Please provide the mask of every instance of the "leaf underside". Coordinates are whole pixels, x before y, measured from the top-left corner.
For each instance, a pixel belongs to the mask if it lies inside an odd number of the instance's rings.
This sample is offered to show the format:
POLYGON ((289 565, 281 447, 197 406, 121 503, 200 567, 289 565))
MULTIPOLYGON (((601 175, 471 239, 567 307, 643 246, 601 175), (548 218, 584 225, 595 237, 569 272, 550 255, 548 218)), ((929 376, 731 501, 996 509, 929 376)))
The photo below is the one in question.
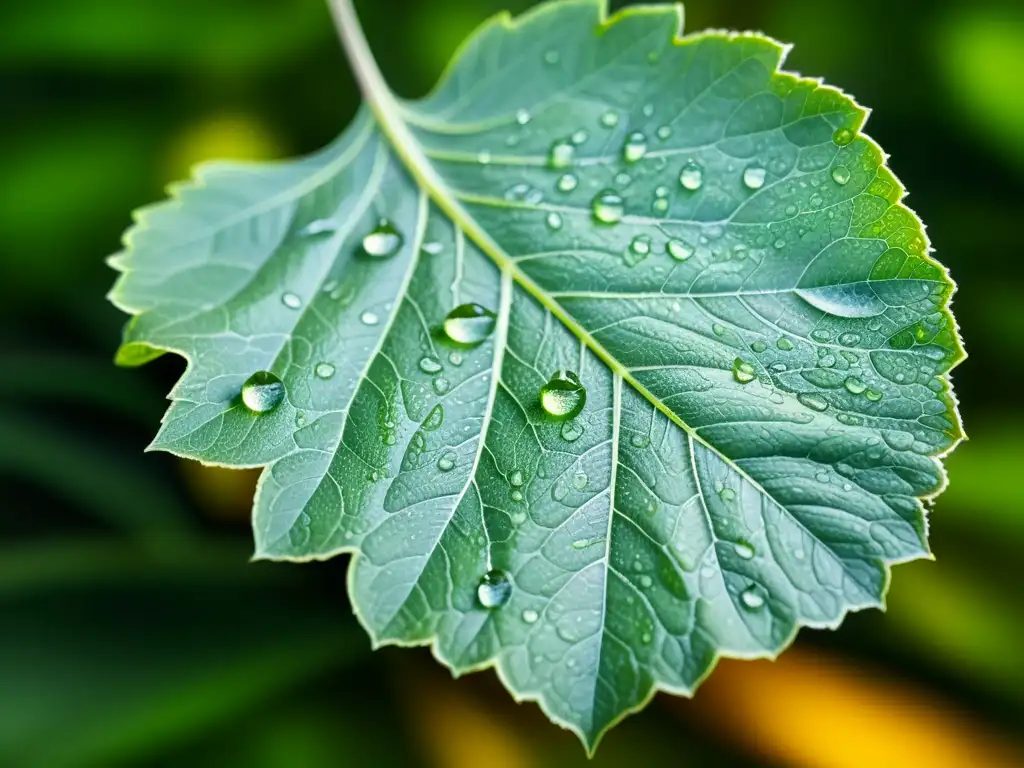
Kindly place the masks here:
POLYGON ((790 642, 799 626, 836 626, 847 611, 882 604, 890 564, 928 555, 923 501, 942 489, 940 458, 962 437, 948 372, 964 356, 948 305, 954 289, 877 146, 859 132, 867 113, 839 91, 779 70, 786 48, 764 36, 709 33, 679 38, 680 7, 635 8, 608 21, 601 1, 554 2, 515 21, 497 16, 466 42, 437 89, 422 101, 395 103, 416 145, 399 152, 365 109, 336 142, 311 157, 276 165, 208 164, 168 202, 142 210, 112 265, 122 272, 111 299, 130 314, 120 362, 138 364, 168 349, 189 360, 153 447, 214 464, 265 466, 252 515, 258 558, 302 560, 354 553, 349 575, 352 604, 376 644, 427 644, 456 674, 493 665, 514 697, 533 700, 592 749, 606 729, 661 689, 689 695, 720 657, 772 657, 790 642), (588 392, 584 410, 570 422, 554 422, 540 409, 537 391, 560 368, 578 373, 588 392), (497 313, 495 332, 476 347, 455 346, 438 331, 451 308, 472 301, 497 313), (279 375, 287 394, 270 413, 254 414, 238 398, 242 383, 259 369, 279 375), (507 573, 513 589, 506 604, 487 610, 477 598, 482 576, 493 569, 507 573), (368 257, 361 241, 385 218, 404 240, 390 258, 368 257), (591 202, 609 189, 621 196, 625 213, 616 224, 598 222, 591 202))

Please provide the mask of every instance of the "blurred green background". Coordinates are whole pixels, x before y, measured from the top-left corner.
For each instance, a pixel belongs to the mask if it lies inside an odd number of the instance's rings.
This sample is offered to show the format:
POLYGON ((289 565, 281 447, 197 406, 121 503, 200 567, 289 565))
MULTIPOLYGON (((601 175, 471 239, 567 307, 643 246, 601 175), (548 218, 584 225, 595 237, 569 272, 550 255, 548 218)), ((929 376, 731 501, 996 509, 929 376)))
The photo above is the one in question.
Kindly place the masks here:
MULTIPOLYGON (((344 765, 501 766, 584 765, 584 753, 573 736, 547 723, 534 705, 514 705, 489 671, 454 683, 425 650, 373 652, 346 604, 344 561, 300 566, 249 562, 252 473, 200 468, 163 454, 143 454, 183 363, 169 357, 136 371, 117 370, 111 362, 124 318, 103 299, 115 276, 105 265, 136 206, 161 198, 164 184, 187 175, 190 164, 211 157, 272 158, 308 152, 330 140, 352 117, 359 101, 322 0, 39 0, 4 4, 0 14, 0 652, 0 766, 243 766, 297 768, 344 765)), ((840 86, 874 109, 867 131, 885 147, 944 264, 961 286, 954 305, 971 357, 954 375, 969 439, 948 461, 951 484, 930 515, 936 562, 897 567, 887 613, 856 614, 836 633, 805 631, 778 664, 724 662, 692 702, 662 696, 605 738, 594 765, 666 764, 703 766, 1023 765, 1024 683, 1024 503, 1024 408, 1017 384, 1024 373, 1024 259, 1020 248, 1024 198, 1024 5, 996 0, 860 0, 691 0, 686 28, 760 29, 795 45, 787 67, 840 86)), ((517 13, 532 4, 519 0, 361 0, 357 5, 385 75, 401 95, 416 96, 430 88, 459 41, 478 23, 504 6, 517 13)))

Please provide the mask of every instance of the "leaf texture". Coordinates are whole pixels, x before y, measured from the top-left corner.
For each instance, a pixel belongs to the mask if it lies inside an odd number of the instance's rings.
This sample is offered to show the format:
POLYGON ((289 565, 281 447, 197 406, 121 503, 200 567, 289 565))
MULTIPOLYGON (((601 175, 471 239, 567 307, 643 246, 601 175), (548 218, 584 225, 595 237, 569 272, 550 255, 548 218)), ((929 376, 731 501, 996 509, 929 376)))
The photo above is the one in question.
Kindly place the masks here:
POLYGON ((550 3, 516 20, 499 15, 468 39, 433 94, 407 103, 379 91, 340 138, 315 156, 277 165, 207 164, 167 202, 142 211, 112 264, 122 272, 111 299, 131 315, 119 359, 133 365, 169 349, 189 360, 153 447, 226 466, 265 466, 252 514, 257 558, 305 560, 351 552, 350 589, 354 609, 376 644, 427 644, 457 674, 494 665, 513 696, 533 700, 592 749, 606 729, 661 690, 690 694, 720 657, 774 657, 802 626, 836 626, 847 611, 882 605, 890 564, 928 556, 924 506, 945 484, 939 460, 962 436, 948 372, 964 356, 948 305, 954 288, 877 146, 860 132, 867 113, 839 90, 779 70, 786 48, 761 35, 709 33, 680 37, 681 7, 639 7, 607 20, 601 1, 550 3), (569 421, 556 421, 540 407, 538 392, 558 370, 575 371, 586 388, 586 407, 569 421), (476 346, 455 344, 442 332, 448 312, 470 302, 494 312, 494 330, 476 346), (271 371, 284 382, 284 401, 267 413, 252 413, 238 393, 254 371, 271 371), (402 242, 383 258, 365 241, 383 222, 402 242), (512 589, 490 599, 487 573, 512 589))

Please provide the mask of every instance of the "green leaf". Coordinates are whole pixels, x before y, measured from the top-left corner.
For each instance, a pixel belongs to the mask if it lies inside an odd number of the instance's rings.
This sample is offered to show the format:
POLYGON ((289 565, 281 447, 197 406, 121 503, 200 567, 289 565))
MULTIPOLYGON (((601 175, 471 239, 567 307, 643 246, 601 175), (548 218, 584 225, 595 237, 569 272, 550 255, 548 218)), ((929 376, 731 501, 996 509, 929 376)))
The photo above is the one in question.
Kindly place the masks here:
MULTIPOLYGON (((494 665, 514 697, 533 700, 592 749, 606 729, 661 689, 689 695, 721 656, 774 657, 802 626, 836 626, 847 611, 882 604, 890 564, 928 555, 922 502, 945 483, 938 459, 962 437, 947 372, 964 356, 948 306, 953 289, 876 144, 859 132, 867 113, 837 90, 778 70, 786 48, 762 35, 709 33, 679 38, 679 6, 636 7, 609 20, 597 0, 550 3, 519 19, 497 16, 467 41, 435 92, 419 102, 400 102, 385 88, 348 2, 333 3, 340 32, 369 105, 335 143, 307 159, 275 165, 208 164, 168 202, 143 211, 113 264, 123 272, 111 298, 132 315, 124 342, 177 352, 190 360, 153 447, 231 467, 267 465, 254 504, 257 557, 305 561, 353 551, 349 590, 358 616, 377 644, 426 644, 458 674, 494 665), (581 413, 563 421, 543 411, 538 393, 559 370, 577 373, 586 393, 581 413), (443 331, 450 310, 479 304, 471 329, 477 345, 455 344, 443 331)), ((551 410, 570 417, 581 396, 565 374, 551 410)))

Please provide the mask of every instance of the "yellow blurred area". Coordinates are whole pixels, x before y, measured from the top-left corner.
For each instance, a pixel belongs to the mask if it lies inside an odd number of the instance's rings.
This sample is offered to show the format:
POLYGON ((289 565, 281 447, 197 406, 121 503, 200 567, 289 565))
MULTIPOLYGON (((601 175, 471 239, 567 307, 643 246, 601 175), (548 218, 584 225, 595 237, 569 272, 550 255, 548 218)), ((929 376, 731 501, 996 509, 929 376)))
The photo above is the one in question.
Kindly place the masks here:
POLYGON ((243 522, 249 519, 256 485, 261 469, 241 470, 210 466, 206 466, 194 461, 182 459, 178 463, 190 495, 196 499, 205 513, 212 518, 229 522, 243 522))
POLYGON ((210 115, 187 127, 176 136, 166 150, 160 170, 162 179, 176 180, 188 178, 194 165, 212 158, 232 160, 270 160, 288 155, 288 148, 260 121, 244 114, 228 114, 210 115))
POLYGON ((911 765, 932 768, 997 768, 1024 765, 1024 746, 1008 743, 937 695, 907 680, 884 677, 864 665, 796 647, 790 649, 776 661, 723 660, 693 700, 663 699, 665 703, 727 741, 741 744, 746 751, 782 765, 803 768, 904 768, 911 765))

